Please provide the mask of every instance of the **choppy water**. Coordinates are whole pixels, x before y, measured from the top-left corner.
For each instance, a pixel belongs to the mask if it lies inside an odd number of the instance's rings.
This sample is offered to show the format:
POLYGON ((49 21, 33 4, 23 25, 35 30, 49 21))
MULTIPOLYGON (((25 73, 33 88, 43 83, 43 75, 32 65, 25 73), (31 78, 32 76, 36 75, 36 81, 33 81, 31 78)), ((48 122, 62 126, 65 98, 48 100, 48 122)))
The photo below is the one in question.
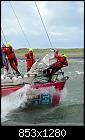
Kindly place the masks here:
MULTIPOLYGON (((69 59, 69 66, 65 68, 63 68, 63 70, 65 73, 65 75, 69 76, 69 80, 66 82, 65 87, 62 93, 62 97, 59 105, 55 107, 52 107, 42 106, 34 108, 34 107, 25 108, 25 107, 22 109, 20 108, 21 102, 25 102, 26 98, 24 95, 22 99, 20 95, 20 94, 25 91, 23 90, 16 93, 15 95, 13 94, 6 97, 2 97, 1 100, 1 119, 2 125, 34 125, 32 124, 39 125, 74 125, 84 125, 84 114, 83 116, 84 110, 83 106, 84 102, 84 63, 83 59, 69 59)), ((19 68, 22 73, 26 72, 25 63, 22 61, 20 61, 19 64, 19 68)))

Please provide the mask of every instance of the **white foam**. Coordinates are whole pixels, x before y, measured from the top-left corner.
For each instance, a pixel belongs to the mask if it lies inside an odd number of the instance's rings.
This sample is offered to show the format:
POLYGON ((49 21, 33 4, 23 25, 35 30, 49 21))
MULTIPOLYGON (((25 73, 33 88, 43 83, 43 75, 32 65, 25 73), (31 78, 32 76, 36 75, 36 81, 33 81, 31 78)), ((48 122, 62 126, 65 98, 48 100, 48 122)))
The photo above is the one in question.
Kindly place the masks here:
POLYGON ((30 88, 32 87, 28 84, 26 85, 22 88, 17 91, 12 93, 7 96, 2 97, 1 100, 1 121, 4 122, 2 121, 6 120, 6 116, 9 115, 7 114, 11 112, 9 111, 12 111, 20 107, 25 107, 25 104, 30 102, 27 100, 30 99, 31 99, 31 95, 36 94, 37 95, 38 94, 47 93, 48 95, 48 92, 51 93, 51 94, 56 92, 57 91, 53 88, 55 87, 46 88, 36 89, 30 88))
POLYGON ((83 74, 85 72, 74 71, 78 74, 83 74))
POLYGON ((3 121, 8 113, 13 110, 18 108, 18 106, 19 108, 22 103, 25 104, 23 103, 27 102, 27 97, 26 92, 29 92, 30 86, 31 85, 25 85, 25 86, 17 91, 12 93, 7 96, 2 97, 1 100, 1 117, 2 121, 3 121))
POLYGON ((79 61, 77 61, 83 63, 85 61, 81 60, 79 61))
POLYGON ((67 100, 67 96, 68 92, 66 88, 65 88, 61 91, 60 96, 60 102, 62 102, 62 103, 67 100))

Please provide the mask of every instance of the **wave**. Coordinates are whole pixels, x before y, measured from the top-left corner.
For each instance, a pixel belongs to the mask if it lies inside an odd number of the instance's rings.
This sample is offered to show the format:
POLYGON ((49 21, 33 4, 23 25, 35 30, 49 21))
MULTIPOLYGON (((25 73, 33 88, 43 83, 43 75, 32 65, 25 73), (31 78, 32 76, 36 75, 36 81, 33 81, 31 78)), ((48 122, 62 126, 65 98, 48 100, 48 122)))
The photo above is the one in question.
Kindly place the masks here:
POLYGON ((41 125, 45 125, 64 126, 68 125, 68 126, 72 125, 70 126, 76 126, 80 125, 79 126, 83 125, 83 121, 82 119, 83 113, 82 108, 83 104, 81 103, 77 103, 73 104, 66 104, 68 105, 64 104, 63 106, 63 104, 55 107, 43 108, 45 109, 41 108, 37 108, 36 110, 31 108, 29 111, 29 107, 27 110, 23 110, 19 111, 18 109, 17 113, 15 110, 11 115, 10 118, 12 119, 10 120, 4 120, 6 121, 2 122, 2 125, 9 125, 7 126, 12 125, 10 126, 14 125, 16 126, 19 125, 24 125, 22 126, 27 125, 25 126, 32 125, 36 125, 34 126, 41 125), (34 116, 34 112, 35 110, 35 114, 34 116), (77 117, 77 118, 75 117, 76 115, 77 117))
POLYGON ((58 124, 54 123, 23 123, 19 122, 21 123, 17 122, 11 122, 11 123, 10 125, 10 121, 6 122, 5 122, 1 125, 6 126, 20 126, 18 125, 27 126, 84 126, 84 123, 56 123, 58 124))
POLYGON ((69 76, 70 74, 71 76, 74 75, 74 72, 79 75, 82 74, 84 74, 84 71, 80 71, 77 70, 73 71, 69 71, 65 73, 69 76))
POLYGON ((30 87, 30 85, 25 85, 24 87, 15 92, 10 94, 7 96, 2 97, 1 100, 1 118, 3 122, 5 120, 8 113, 13 110, 19 107, 20 107, 20 104, 21 106, 23 102, 23 106, 26 101, 27 103, 27 97, 26 93, 29 91, 30 87))
POLYGON ((84 72, 83 71, 79 72, 81 71, 75 71, 76 73, 80 75, 80 74, 84 74, 84 72))
POLYGON ((32 125, 39 126, 84 126, 84 123, 60 123, 54 124, 56 123, 41 123, 37 124, 30 124, 32 127, 32 125))
POLYGON ((84 63, 84 62, 85 61, 81 60, 77 62, 84 63))
MULTIPOLYGON (((51 93, 54 93, 55 90, 54 87, 48 88, 34 89, 30 87, 32 86, 28 84, 26 85, 22 88, 17 91, 10 94, 1 98, 1 116, 2 122, 5 121, 6 117, 7 119, 7 116, 9 113, 18 109, 20 109, 20 110, 25 108, 29 108, 29 106, 31 106, 31 111, 32 109, 32 105, 29 105, 30 104, 30 100, 32 96, 30 95, 36 95, 34 94, 38 95, 44 93, 48 93, 49 90, 51 93)), ((58 92, 57 94, 59 94, 58 92)))

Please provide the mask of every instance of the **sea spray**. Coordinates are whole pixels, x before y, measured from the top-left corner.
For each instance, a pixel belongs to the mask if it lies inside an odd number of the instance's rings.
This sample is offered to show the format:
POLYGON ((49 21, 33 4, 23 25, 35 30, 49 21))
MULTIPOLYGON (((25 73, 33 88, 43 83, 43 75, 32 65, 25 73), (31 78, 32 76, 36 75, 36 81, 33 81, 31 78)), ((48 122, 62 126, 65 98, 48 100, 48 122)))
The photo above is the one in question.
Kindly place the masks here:
POLYGON ((60 93, 61 98, 60 99, 60 103, 64 103, 62 102, 66 101, 68 92, 67 89, 68 88, 64 88, 60 93))
POLYGON ((25 85, 25 86, 17 91, 12 93, 7 96, 2 97, 1 100, 1 117, 2 121, 3 121, 7 114, 11 111, 18 108, 18 106, 19 108, 21 104, 27 102, 27 97, 26 93, 29 92, 30 86, 31 85, 25 85))
POLYGON ((29 104, 30 102, 31 97, 33 97, 33 95, 39 95, 44 93, 46 94, 50 93, 48 94, 52 94, 54 93, 59 94, 57 93, 56 92, 56 91, 54 87, 46 88, 35 89, 31 88, 31 86, 27 84, 25 86, 17 91, 12 93, 7 96, 2 97, 1 100, 1 115, 2 123, 5 119, 6 121, 6 117, 10 112, 19 108, 24 108, 26 104, 29 104))

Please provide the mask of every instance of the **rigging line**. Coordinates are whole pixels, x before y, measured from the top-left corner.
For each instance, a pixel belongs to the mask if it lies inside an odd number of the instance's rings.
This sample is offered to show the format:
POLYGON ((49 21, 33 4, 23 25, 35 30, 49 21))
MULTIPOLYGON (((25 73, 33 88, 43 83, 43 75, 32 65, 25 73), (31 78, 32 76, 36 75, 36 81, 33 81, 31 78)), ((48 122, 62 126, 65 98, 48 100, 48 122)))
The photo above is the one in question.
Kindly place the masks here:
POLYGON ((53 48, 51 41, 46 28, 42 18, 40 13, 39 10, 38 6, 37 5, 36 1, 34 1, 39 14, 41 20, 43 25, 46 32, 46 34, 50 43, 51 47, 53 48))
POLYGON ((1 39, 1 43, 2 45, 5 44, 3 39, 1 39))
POLYGON ((16 18, 21 29, 26 40, 30 48, 30 44, 26 36, 26 35, 23 30, 19 20, 16 14, 12 5, 10 1, 9 2, 11 7, 16 18))
POLYGON ((2 26, 1 29, 5 42, 7 42, 6 39, 5 35, 3 31, 2 26))

